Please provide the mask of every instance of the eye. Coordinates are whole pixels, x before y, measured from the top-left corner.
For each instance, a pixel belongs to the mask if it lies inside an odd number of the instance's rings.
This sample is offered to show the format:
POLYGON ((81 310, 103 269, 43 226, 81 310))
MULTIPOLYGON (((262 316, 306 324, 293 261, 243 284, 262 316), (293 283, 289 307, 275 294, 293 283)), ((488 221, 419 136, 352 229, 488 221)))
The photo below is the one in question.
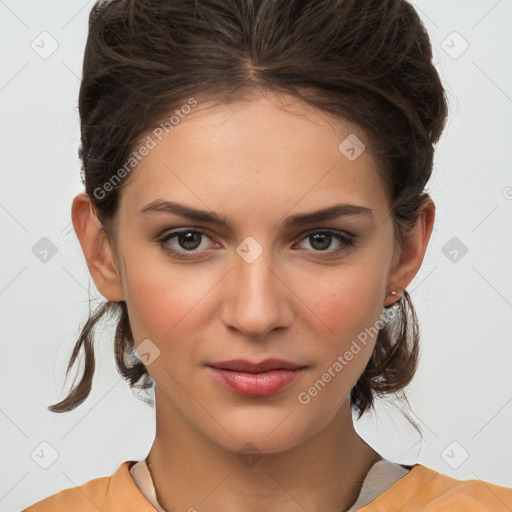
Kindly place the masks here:
POLYGON ((313 252, 324 252, 333 255, 346 251, 349 247, 354 246, 354 241, 352 237, 347 234, 328 230, 324 230, 320 231, 314 231, 307 233, 305 237, 301 239, 302 241, 307 240, 312 248, 313 252), (338 246, 337 248, 329 250, 333 243, 333 242, 337 242, 338 246))
POLYGON ((182 228, 184 229, 175 230, 168 232, 157 241, 160 246, 174 257, 178 259, 185 259, 196 253, 207 250, 206 249, 203 244, 203 238, 210 238, 203 229, 193 228, 182 228), (174 244, 169 243, 173 240, 174 244))
MULTIPOLYGON (((203 252, 208 251, 208 246, 204 244, 205 237, 211 241, 211 239, 203 229, 197 228, 182 228, 170 231, 158 239, 157 242, 162 248, 166 252, 176 259, 193 259, 199 256, 203 252)), ((344 233, 330 230, 318 230, 307 233, 300 241, 302 242, 307 240, 312 249, 305 249, 307 252, 324 253, 331 256, 335 256, 346 251, 355 244, 352 236, 344 233), (335 241, 339 247, 330 249, 335 241)), ((221 247, 218 243, 213 243, 217 247, 221 247)))

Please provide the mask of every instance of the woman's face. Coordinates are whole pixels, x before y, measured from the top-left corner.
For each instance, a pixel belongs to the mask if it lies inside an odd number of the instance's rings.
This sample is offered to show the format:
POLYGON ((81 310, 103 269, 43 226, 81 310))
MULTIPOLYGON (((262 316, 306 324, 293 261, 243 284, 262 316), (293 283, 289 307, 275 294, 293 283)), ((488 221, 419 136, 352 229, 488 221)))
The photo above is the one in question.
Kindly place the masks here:
POLYGON ((134 338, 140 354, 157 386, 157 407, 169 420, 189 427, 229 449, 236 450, 250 441, 263 453, 284 450, 312 437, 328 424, 344 404, 367 363, 375 343, 376 329, 389 290, 388 279, 394 260, 393 228, 385 189, 370 151, 353 146, 354 136, 364 142, 365 134, 342 122, 336 122, 294 98, 283 110, 277 101, 290 97, 264 95, 257 99, 204 109, 200 103, 159 141, 140 162, 122 191, 117 219, 120 277, 134 338), (229 360, 259 362, 271 358, 282 359, 303 369, 292 371, 277 370, 266 375, 249 375, 231 370, 214 370, 208 365, 229 360), (167 201, 213 218, 197 220, 162 205, 167 201), (339 205, 351 205, 328 218, 299 219, 339 205), (213 217, 225 220, 227 225, 214 221, 213 217))

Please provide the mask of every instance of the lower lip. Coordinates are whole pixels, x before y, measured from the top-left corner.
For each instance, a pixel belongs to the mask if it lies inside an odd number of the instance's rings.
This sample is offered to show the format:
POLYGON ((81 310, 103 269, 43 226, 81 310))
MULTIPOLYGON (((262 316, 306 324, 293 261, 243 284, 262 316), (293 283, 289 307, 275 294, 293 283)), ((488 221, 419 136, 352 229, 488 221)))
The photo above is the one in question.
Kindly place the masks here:
POLYGON ((249 373, 230 370, 226 370, 210 367, 214 377, 217 381, 233 391, 246 396, 268 396, 276 393, 290 384, 298 378, 303 370, 302 368, 294 369, 281 369, 260 373, 249 373))

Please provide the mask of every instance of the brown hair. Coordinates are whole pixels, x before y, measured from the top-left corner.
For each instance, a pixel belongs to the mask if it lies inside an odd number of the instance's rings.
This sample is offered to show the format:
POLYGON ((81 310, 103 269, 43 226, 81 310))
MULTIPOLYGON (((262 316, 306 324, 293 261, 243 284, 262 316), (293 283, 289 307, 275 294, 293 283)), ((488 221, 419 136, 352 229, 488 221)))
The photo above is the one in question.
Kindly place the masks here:
MULTIPOLYGON (((114 220, 123 183, 106 194, 97 194, 126 163, 137 144, 167 114, 187 102, 187 98, 202 95, 228 102, 256 89, 290 94, 334 116, 362 127, 380 161, 383 181, 389 194, 396 243, 401 246, 428 195, 424 190, 432 172, 434 147, 444 128, 447 111, 445 93, 433 62, 429 36, 414 8, 403 0, 100 0, 91 9, 79 99, 81 138, 82 181, 110 241, 115 239, 114 220)), ((368 364, 351 393, 352 406, 361 414, 373 405, 374 396, 399 392, 410 382, 416 370, 419 348, 418 322, 409 294, 405 291, 395 307, 399 313, 379 330, 376 346, 368 364)), ((94 327, 104 315, 118 314, 115 336, 115 357, 118 370, 133 388, 148 389, 153 381, 136 353, 125 301, 107 302, 91 313, 75 345, 66 371, 67 377, 81 350, 86 354, 83 375, 64 400, 48 408, 55 412, 71 411, 89 396, 94 374, 94 327)))

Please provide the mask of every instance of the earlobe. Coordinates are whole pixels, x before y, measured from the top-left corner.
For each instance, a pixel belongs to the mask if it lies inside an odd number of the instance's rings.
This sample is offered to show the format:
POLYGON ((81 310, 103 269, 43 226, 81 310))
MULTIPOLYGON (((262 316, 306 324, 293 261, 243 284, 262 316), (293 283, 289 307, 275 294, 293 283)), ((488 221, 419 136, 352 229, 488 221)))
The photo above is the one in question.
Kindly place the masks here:
POLYGON ((74 229, 82 249, 92 278, 99 292, 107 299, 111 301, 118 301, 125 300, 111 245, 94 211, 89 196, 85 193, 80 193, 73 199, 71 215, 74 229))
POLYGON ((435 204, 429 196, 424 201, 421 207, 414 227, 404 240, 400 258, 398 262, 391 271, 388 282, 388 287, 393 290, 396 289, 405 290, 417 273, 423 261, 433 228, 435 216, 435 204))

